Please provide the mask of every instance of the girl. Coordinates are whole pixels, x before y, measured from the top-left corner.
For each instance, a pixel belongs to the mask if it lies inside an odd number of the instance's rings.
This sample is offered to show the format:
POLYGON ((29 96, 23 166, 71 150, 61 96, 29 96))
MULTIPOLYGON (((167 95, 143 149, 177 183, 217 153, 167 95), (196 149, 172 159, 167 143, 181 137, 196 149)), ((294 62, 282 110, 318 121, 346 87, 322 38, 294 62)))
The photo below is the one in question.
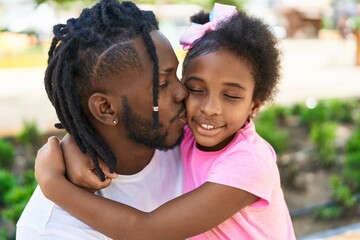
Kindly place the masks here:
MULTIPOLYGON (((276 40, 266 24, 230 6, 216 4, 211 14, 200 13, 190 18, 196 25, 190 26, 181 39, 184 48, 189 49, 183 65, 183 81, 189 92, 186 104, 188 127, 185 128, 185 136, 181 145, 184 171, 184 195, 166 203, 150 213, 146 213, 119 203, 92 194, 73 185, 64 177, 65 167, 62 157, 52 157, 51 163, 45 162, 38 157, 36 163, 36 176, 40 186, 45 195, 78 218, 109 237, 119 239, 200 239, 295 239, 293 228, 282 190, 276 160, 276 154, 271 146, 256 133, 253 120, 261 105, 272 99, 279 79, 280 57, 276 40), (63 194, 62 189, 68 194, 63 194)), ((49 151, 55 151, 54 146, 54 138, 49 141, 49 151)))

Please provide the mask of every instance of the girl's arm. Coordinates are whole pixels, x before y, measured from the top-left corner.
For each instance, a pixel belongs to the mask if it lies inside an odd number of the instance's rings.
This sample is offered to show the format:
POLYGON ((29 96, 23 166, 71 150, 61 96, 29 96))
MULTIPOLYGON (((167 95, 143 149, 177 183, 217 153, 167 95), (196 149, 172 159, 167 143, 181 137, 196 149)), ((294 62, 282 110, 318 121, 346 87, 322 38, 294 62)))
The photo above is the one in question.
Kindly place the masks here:
POLYGON ((167 239, 184 239, 206 231, 218 225, 246 206, 256 201, 258 197, 236 188, 212 183, 206 183, 191 192, 166 203, 150 213, 146 213, 120 203, 109 200, 95 195, 81 189, 70 183, 64 176, 65 168, 58 139, 54 138, 50 138, 48 142, 48 148, 39 150, 35 165, 36 173, 36 177, 42 190, 47 197, 69 212, 95 229, 114 239, 167 239))
POLYGON ((69 181, 78 186, 91 192, 95 192, 96 191, 104 188, 110 185, 112 179, 117 177, 117 173, 111 173, 105 163, 101 159, 99 162, 100 167, 104 173, 106 177, 106 181, 101 181, 98 176, 91 158, 87 155, 81 152, 76 143, 74 139, 70 134, 66 134, 61 141, 62 151, 66 167, 66 176, 69 181))

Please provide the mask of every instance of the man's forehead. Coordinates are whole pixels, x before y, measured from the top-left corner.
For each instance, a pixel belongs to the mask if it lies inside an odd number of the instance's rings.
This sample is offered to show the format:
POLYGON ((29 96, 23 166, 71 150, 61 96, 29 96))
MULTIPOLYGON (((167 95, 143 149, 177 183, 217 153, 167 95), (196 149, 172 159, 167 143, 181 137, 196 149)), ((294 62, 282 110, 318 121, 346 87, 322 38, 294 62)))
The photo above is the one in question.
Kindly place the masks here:
MULTIPOLYGON (((158 60, 159 70, 160 72, 165 71, 169 71, 169 69, 177 68, 178 64, 178 61, 173 49, 168 39, 158 30, 153 30, 150 34, 151 38, 156 50, 155 54, 158 60)), ((141 36, 137 36, 139 37, 134 38, 133 43, 136 50, 138 54, 141 59, 146 58, 150 59, 150 54, 145 44, 145 39, 141 36)))

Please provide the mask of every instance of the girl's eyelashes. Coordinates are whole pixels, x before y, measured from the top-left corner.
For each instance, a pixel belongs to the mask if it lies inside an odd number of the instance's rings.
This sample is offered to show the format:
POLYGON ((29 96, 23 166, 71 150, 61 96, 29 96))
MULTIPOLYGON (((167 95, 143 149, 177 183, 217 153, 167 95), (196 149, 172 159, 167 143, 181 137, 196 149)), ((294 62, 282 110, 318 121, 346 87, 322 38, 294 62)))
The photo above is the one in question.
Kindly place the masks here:
MULTIPOLYGON (((204 94, 205 90, 193 87, 187 86, 186 84, 186 88, 188 89, 189 94, 198 95, 204 94)), ((224 93, 223 96, 227 99, 233 101, 239 100, 243 98, 237 95, 228 94, 224 93)))
POLYGON ((189 92, 195 94, 199 94, 203 92, 204 92, 204 91, 200 89, 194 88, 187 86, 186 86, 189 92))
POLYGON ((224 94, 225 97, 231 100, 238 100, 242 98, 242 97, 232 95, 226 94, 224 94))

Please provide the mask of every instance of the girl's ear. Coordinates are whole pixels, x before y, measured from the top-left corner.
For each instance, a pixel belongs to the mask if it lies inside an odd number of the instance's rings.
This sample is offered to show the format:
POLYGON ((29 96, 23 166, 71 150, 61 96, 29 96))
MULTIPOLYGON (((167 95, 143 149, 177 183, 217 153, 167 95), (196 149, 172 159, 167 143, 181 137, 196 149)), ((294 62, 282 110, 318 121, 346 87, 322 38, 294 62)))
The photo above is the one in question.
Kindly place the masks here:
POLYGON ((253 103, 253 105, 250 111, 249 118, 255 118, 262 104, 260 100, 254 100, 253 103))
POLYGON ((100 122, 107 125, 116 125, 118 121, 118 117, 114 107, 110 99, 106 94, 99 93, 95 93, 90 96, 90 97, 88 101, 88 106, 89 110, 95 119, 100 122))

